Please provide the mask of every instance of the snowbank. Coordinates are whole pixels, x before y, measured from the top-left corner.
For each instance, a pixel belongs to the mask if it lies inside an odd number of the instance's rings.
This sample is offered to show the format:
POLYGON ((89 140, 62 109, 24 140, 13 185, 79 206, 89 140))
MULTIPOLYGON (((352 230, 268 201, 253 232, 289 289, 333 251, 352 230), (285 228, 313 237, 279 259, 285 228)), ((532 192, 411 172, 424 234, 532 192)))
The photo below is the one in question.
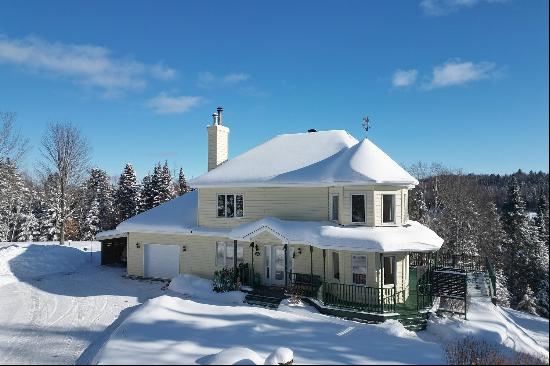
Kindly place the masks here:
POLYGON ((264 365, 264 360, 257 353, 247 348, 241 347, 235 347, 223 350, 207 359, 203 360, 204 364, 211 365, 236 365, 234 364, 243 365, 264 365))
POLYGON ((169 285, 168 289, 186 296, 193 300, 204 301, 217 304, 242 304, 246 295, 242 292, 238 291, 234 291, 223 293, 217 293, 212 290, 212 281, 188 274, 181 274, 174 278, 169 285))
POLYGON ((277 365, 288 364, 292 362, 294 358, 293 351, 288 348, 282 347, 280 347, 267 357, 264 363, 266 365, 277 365))
MULTIPOLYGON (((469 302, 468 309, 467 320, 447 317, 436 317, 432 316, 429 320, 427 331, 438 339, 444 344, 449 343, 468 336, 481 339, 494 344, 500 344, 515 351, 548 358, 548 350, 540 345, 520 326, 510 319, 507 315, 507 311, 503 311, 500 307, 493 305, 489 299, 481 297, 476 298, 472 297, 469 302)), ((546 337, 548 337, 548 328, 546 328, 546 337)), ((529 316, 525 313, 524 318, 529 316)))
POLYGON ((20 279, 34 278, 55 273, 72 272, 76 271, 83 263, 87 263, 94 260, 95 256, 100 251, 101 247, 100 242, 67 242, 63 246, 56 242, 45 242, 27 243, 15 242, 11 243, 3 242, 0 245, 0 285, 13 281, 15 276, 20 279))
MULTIPOLYGON (((309 317, 291 313, 249 306, 222 306, 196 302, 171 296, 161 296, 146 303, 122 323, 105 346, 97 359, 101 364, 203 364, 212 360, 213 355, 236 347, 249 348, 264 360, 279 347, 292 348, 295 364, 438 364, 443 362, 442 348, 437 343, 423 340, 414 333, 406 331, 398 322, 378 324, 364 324, 319 314, 309 317)), ((237 356, 244 356, 243 352, 235 352, 237 356)), ((227 351, 219 356, 227 356, 227 351)))

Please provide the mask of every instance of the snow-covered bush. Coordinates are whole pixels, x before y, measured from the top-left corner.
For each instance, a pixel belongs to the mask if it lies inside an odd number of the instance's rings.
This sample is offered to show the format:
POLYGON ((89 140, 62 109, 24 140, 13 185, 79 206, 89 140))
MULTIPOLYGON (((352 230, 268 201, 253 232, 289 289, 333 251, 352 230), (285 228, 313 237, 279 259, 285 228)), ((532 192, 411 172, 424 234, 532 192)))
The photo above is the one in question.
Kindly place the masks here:
POLYGON ((507 364, 530 365, 540 365, 548 363, 542 357, 538 358, 527 354, 510 351, 496 344, 491 343, 485 340, 469 336, 448 344, 445 348, 445 354, 447 363, 453 365, 503 365, 507 364))
POLYGON ((214 276, 212 284, 214 292, 223 292, 236 291, 239 287, 237 283, 237 272, 232 268, 224 268, 214 272, 214 276))

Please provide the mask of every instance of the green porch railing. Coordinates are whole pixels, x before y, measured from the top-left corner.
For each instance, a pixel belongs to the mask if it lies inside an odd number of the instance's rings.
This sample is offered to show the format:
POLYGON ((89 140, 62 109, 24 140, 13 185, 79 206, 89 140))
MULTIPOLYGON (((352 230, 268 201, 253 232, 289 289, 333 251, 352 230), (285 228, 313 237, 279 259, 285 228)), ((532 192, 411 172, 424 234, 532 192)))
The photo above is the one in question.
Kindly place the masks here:
POLYGON ((359 311, 382 313, 394 313, 396 310, 396 304, 401 298, 405 299, 408 288, 397 291, 394 287, 380 288, 357 285, 323 282, 319 276, 297 273, 290 273, 290 279, 291 279, 288 292, 293 295, 312 298, 316 299, 325 305, 359 311))

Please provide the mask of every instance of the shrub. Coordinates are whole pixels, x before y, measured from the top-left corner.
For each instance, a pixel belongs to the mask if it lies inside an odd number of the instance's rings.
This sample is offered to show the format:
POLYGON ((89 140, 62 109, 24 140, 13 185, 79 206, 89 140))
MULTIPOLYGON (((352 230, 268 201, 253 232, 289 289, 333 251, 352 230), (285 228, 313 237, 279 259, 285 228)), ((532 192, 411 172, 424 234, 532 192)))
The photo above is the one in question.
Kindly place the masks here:
POLYGON ((446 363, 453 365, 541 365, 548 364, 547 360, 526 354, 508 350, 499 345, 495 344, 469 336, 449 344, 445 347, 446 363))
POLYGON ((213 285, 213 290, 216 292, 223 292, 234 291, 239 289, 239 285, 236 280, 237 274, 233 268, 224 268, 214 272, 213 285))

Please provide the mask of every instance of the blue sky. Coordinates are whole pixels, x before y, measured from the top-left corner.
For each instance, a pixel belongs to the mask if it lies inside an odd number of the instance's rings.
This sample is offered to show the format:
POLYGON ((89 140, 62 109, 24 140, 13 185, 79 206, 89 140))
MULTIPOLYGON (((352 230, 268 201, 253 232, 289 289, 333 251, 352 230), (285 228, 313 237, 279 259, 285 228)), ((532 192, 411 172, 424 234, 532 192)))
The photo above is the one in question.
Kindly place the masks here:
POLYGON ((206 171, 206 127, 216 106, 223 105, 225 122, 230 128, 230 156, 236 155, 280 133, 302 132, 308 129, 345 129, 358 138, 362 138, 361 117, 369 115, 374 125, 368 136, 397 161, 406 164, 437 161, 468 172, 508 173, 520 169, 548 171, 549 129, 548 100, 548 1, 507 0, 436 0, 384 2, 346 1, 287 1, 268 2, 246 1, 163 1, 26 2, 5 0, 0 2, 0 111, 16 112, 18 125, 34 146, 24 164, 30 171, 39 157, 38 144, 49 121, 70 120, 79 126, 93 146, 93 163, 117 175, 127 161, 133 163, 141 177, 158 161, 168 160, 173 169, 182 165, 190 178, 206 171))

